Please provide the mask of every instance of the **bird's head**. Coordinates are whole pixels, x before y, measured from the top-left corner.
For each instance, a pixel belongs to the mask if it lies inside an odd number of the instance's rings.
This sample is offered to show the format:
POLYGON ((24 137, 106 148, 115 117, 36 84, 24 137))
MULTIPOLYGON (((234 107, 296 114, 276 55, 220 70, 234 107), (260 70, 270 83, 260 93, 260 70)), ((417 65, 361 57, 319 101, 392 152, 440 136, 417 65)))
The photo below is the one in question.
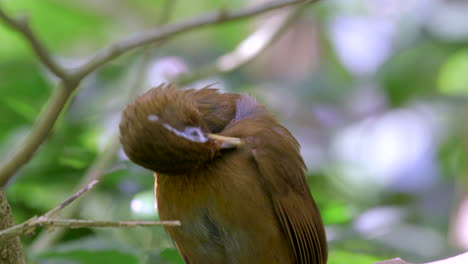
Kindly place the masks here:
POLYGON ((216 157, 221 149, 232 148, 241 143, 238 139, 223 137, 211 134, 191 96, 191 94, 177 89, 173 86, 161 86, 150 90, 136 98, 134 102, 130 103, 123 112, 120 124, 120 138, 123 148, 129 159, 141 166, 159 173, 172 174, 179 174, 202 166, 216 157))

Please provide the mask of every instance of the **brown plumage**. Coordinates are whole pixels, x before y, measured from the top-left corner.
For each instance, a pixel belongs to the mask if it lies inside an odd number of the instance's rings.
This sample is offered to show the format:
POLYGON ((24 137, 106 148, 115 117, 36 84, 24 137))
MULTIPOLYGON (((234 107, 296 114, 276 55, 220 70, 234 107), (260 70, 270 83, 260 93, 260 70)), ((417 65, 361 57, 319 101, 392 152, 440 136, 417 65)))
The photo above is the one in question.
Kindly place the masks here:
POLYGON ((178 90, 173 86, 162 85, 143 94, 124 110, 120 127, 122 144, 127 155, 134 162, 157 173, 157 197, 160 220, 180 220, 182 225, 178 227, 166 227, 167 231, 186 263, 237 263, 241 264, 256 263, 300 263, 325 264, 327 259, 327 245, 324 228, 318 209, 310 193, 305 175, 305 165, 299 153, 299 145, 289 131, 277 122, 273 115, 249 96, 223 93, 208 87, 198 90, 178 90))

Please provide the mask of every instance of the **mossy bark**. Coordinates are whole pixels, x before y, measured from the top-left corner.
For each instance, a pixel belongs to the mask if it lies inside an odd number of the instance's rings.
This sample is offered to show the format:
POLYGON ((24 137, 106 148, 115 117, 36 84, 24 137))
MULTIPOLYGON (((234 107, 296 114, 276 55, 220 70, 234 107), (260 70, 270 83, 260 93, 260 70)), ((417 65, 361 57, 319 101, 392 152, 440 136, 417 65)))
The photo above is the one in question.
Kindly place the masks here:
MULTIPOLYGON (((0 263, 5 264, 25 264, 22 248, 21 242, 19 237, 12 237, 0 243, 0 263)), ((3 190, 0 189, 0 230, 5 229, 14 225, 14 221, 12 216, 11 209, 9 205, 3 190)))

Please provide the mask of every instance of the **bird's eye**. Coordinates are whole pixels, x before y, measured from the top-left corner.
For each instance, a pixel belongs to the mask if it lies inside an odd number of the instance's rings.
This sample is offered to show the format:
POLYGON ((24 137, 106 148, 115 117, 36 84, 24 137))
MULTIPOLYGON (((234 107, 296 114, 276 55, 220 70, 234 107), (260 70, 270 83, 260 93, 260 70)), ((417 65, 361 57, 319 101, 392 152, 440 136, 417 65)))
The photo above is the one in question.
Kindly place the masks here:
POLYGON ((198 127, 187 127, 184 132, 184 137, 185 137, 190 140, 196 142, 201 142, 203 143, 208 141, 207 137, 204 134, 202 130, 198 127))

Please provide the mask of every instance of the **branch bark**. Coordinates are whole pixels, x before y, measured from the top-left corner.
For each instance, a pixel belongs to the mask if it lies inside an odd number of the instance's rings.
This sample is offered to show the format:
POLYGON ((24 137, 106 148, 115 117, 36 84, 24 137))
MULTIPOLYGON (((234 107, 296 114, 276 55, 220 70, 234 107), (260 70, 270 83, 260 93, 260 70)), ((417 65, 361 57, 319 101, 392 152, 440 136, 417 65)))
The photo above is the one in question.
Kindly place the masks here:
POLYGON ((193 73, 179 76, 173 81, 179 85, 182 86, 194 81, 216 74, 227 73, 235 70, 247 64, 257 57, 277 40, 291 23, 300 15, 303 5, 299 5, 286 10, 282 14, 278 14, 278 17, 272 17, 263 22, 261 26, 253 33, 245 39, 232 51, 221 56, 211 65, 206 66, 193 73))
POLYGON ((7 228, 0 231, 0 243, 5 242, 5 240, 11 239, 21 235, 28 234, 34 232, 37 228, 42 227, 50 228, 57 227, 77 228, 90 227, 125 227, 148 226, 180 226, 180 221, 97 221, 91 220, 69 219, 56 219, 55 216, 64 208, 77 199, 96 185, 99 181, 92 181, 60 204, 42 216, 37 217, 33 217, 26 221, 18 225, 7 228))
MULTIPOLYGON (((120 147, 120 145, 117 137, 112 137, 105 149, 96 159, 86 172, 82 179, 77 185, 76 190, 79 190, 89 182, 99 181, 106 170, 114 159, 116 153, 120 147)), ((29 250, 32 254, 35 254, 43 251, 59 240, 64 233, 66 229, 61 227, 59 227, 50 232, 42 231, 30 245, 29 250)), ((75 216, 79 208, 80 201, 77 201, 66 208, 61 214, 63 218, 71 218, 75 216)))
POLYGON ((88 74, 104 64, 126 52, 153 42, 168 38, 187 31, 204 27, 209 25, 218 24, 250 17, 273 10, 293 5, 316 2, 319 0, 283 0, 281 1, 270 1, 265 3, 239 10, 232 11, 228 10, 222 10, 205 14, 194 18, 183 21, 173 23, 140 33, 116 43, 112 44, 98 52, 87 62, 81 66, 75 71, 74 76, 77 79, 81 79, 88 74))
POLYGON ((53 73, 58 77, 63 80, 68 79, 68 74, 66 70, 54 60, 46 48, 37 37, 30 27, 27 17, 18 18, 14 18, 5 13, 0 6, 0 19, 13 29, 24 36, 27 40, 32 49, 43 64, 53 73))
MULTIPOLYGON (((23 254, 21 242, 19 237, 12 237, 4 241, 0 241, 0 263, 5 264, 24 264, 25 262, 23 254)), ((0 191, 0 230, 8 228, 14 225, 14 223, 11 212, 11 209, 8 203, 5 195, 1 189, 0 191)))
POLYGON ((73 219, 63 219, 49 218, 45 216, 31 218, 22 224, 0 231, 0 242, 3 242, 8 239, 22 235, 32 234, 38 227, 53 228, 59 227, 70 228, 92 228, 115 227, 126 227, 149 226, 181 226, 180 221, 99 221, 95 220, 73 219))

